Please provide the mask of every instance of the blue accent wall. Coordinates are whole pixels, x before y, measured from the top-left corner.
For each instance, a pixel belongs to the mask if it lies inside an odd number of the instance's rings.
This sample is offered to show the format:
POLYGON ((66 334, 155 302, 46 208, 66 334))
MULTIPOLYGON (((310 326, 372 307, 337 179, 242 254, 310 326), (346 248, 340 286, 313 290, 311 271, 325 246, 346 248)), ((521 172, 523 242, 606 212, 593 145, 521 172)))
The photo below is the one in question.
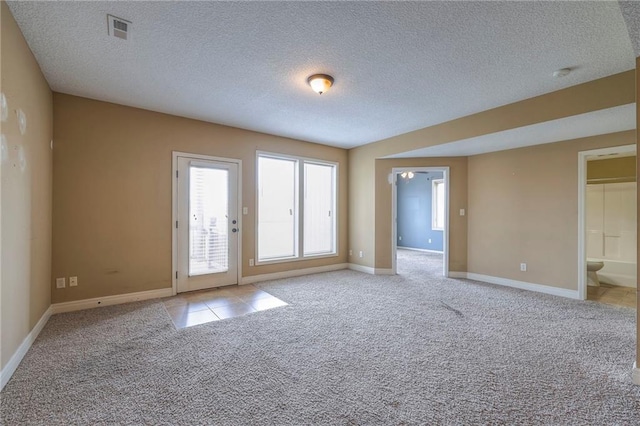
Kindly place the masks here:
POLYGON ((404 179, 398 176, 397 193, 397 246, 402 247, 425 249, 437 251, 443 251, 443 231, 432 231, 432 180, 443 178, 442 172, 430 172, 428 173, 416 173, 413 179, 404 179))

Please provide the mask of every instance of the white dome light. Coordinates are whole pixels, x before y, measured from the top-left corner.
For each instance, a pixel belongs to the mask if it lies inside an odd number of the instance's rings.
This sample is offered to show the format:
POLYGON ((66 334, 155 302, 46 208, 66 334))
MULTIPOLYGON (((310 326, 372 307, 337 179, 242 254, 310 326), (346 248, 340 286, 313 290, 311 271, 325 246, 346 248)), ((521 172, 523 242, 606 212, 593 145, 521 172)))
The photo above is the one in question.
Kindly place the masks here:
POLYGON ((334 80, 331 76, 324 74, 316 74, 308 77, 308 82, 312 89, 317 93, 321 95, 330 89, 333 84, 334 80))

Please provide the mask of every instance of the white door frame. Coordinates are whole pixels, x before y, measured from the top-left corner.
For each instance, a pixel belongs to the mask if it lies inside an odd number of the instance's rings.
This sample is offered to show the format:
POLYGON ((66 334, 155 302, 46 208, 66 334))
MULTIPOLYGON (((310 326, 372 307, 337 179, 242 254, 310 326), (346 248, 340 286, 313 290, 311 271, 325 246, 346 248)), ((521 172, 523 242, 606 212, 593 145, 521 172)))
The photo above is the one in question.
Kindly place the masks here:
POLYGON ((587 163, 588 157, 621 153, 627 153, 636 152, 636 144, 604 148, 578 152, 578 261, 577 265, 578 269, 578 298, 581 300, 587 300, 586 244, 586 196, 587 174, 587 163))
POLYGON ((176 226, 178 219, 178 180, 177 176, 178 170, 178 157, 184 157, 196 160, 206 160, 220 162, 232 163, 236 164, 238 168, 237 196, 237 208, 238 213, 237 217, 238 225, 238 250, 237 275, 239 284, 242 278, 242 226, 242 160, 176 151, 172 151, 172 219, 171 223, 172 235, 172 296, 177 294, 178 249, 178 234, 176 226))
POLYGON ((392 275, 397 274, 397 179, 399 174, 403 172, 442 172, 445 186, 445 208, 443 246, 443 277, 449 277, 449 194, 450 190, 449 185, 450 181, 449 177, 450 173, 450 167, 442 167, 402 167, 392 168, 391 178, 392 192, 392 212, 391 225, 392 231, 391 235, 392 243, 392 275))

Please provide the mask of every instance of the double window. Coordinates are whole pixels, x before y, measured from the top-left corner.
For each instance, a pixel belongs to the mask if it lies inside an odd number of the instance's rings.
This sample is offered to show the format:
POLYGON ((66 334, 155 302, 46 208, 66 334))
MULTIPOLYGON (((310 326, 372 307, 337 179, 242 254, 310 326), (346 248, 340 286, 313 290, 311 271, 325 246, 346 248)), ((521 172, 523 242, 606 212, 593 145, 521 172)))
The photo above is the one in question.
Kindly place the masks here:
POLYGON ((280 261, 336 254, 336 197, 337 165, 323 161, 265 153, 259 153, 257 161, 258 178, 257 213, 258 262, 280 261))

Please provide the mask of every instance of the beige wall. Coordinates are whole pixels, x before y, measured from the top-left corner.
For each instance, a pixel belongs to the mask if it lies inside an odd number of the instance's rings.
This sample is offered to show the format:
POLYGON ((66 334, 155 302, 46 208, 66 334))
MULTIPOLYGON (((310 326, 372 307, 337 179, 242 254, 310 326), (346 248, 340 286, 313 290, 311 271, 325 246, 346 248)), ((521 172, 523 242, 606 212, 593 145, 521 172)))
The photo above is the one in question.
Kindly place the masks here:
POLYGON ((1 123, 1 132, 6 141, 8 152, 4 153, 1 162, 2 183, 1 226, 2 230, 1 267, 2 284, 1 291, 1 366, 5 366, 18 347, 50 306, 51 238, 51 201, 52 159, 50 145, 52 134, 52 94, 34 58, 12 16, 5 2, 1 2, 1 90, 8 100, 9 112, 7 120, 1 123), (27 125, 24 134, 20 132, 16 112, 19 108, 25 112, 27 125))
POLYGON ((392 268, 392 187, 388 180, 389 175, 394 167, 449 167, 449 190, 450 194, 449 207, 449 271, 466 271, 467 263, 467 217, 459 215, 459 210, 467 207, 467 157, 454 157, 452 158, 426 158, 388 159, 376 161, 375 198, 376 210, 375 223, 376 228, 375 239, 375 260, 376 268, 392 268))
POLYGON ((54 154, 53 257, 53 277, 78 276, 79 286, 60 290, 53 288, 53 302, 60 302, 171 287, 171 170, 172 150, 242 160, 243 206, 248 207, 249 214, 241 217, 243 250, 242 263, 243 276, 249 276, 347 262, 347 150, 304 142, 67 95, 54 93, 54 116, 56 148, 54 154), (339 199, 338 204, 339 256, 328 258, 248 267, 248 260, 255 257, 255 167, 257 150, 311 157, 339 163, 339 199))
POLYGON ((375 234, 379 231, 377 224, 385 222, 375 219, 380 213, 377 209, 380 204, 375 201, 376 189, 374 184, 376 171, 375 160, 386 156, 426 147, 483 135, 550 120, 635 102, 635 80, 633 70, 608 77, 475 114, 349 150, 350 195, 349 206, 349 245, 355 252, 361 250, 365 252, 364 258, 351 257, 351 262, 371 267, 383 267, 390 261, 379 255, 374 256, 378 239, 375 234))
POLYGON ((598 160, 592 160, 587 162, 587 183, 636 182, 636 156, 629 156, 627 157, 613 158, 598 160))
POLYGON ((351 149, 349 153, 349 198, 348 202, 349 220, 348 224, 349 242, 349 249, 354 253, 363 252, 363 258, 353 255, 349 257, 349 262, 370 267, 375 267, 375 195, 375 160, 366 149, 351 149))
POLYGON ((631 144, 635 142, 635 131, 618 133, 505 151, 469 157, 468 168, 468 248, 468 272, 576 290, 578 279, 577 264, 578 242, 578 151, 631 144), (527 272, 520 272, 519 267, 521 262, 527 263, 527 272))

